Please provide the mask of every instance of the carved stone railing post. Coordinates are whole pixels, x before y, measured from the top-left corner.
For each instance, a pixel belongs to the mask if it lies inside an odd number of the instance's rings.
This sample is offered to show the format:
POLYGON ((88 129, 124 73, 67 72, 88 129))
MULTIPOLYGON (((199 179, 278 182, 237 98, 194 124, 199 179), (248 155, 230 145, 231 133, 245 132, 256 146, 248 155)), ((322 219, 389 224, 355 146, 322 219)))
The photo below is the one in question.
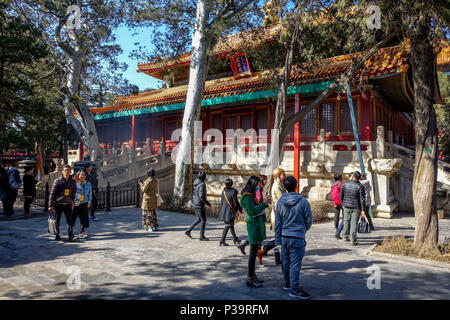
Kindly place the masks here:
POLYGON ((391 218, 393 213, 398 207, 399 203, 394 198, 390 185, 390 177, 400 169, 403 163, 402 159, 398 158, 392 159, 373 159, 370 161, 369 168, 374 174, 373 180, 374 182, 373 189, 375 197, 376 207, 377 213, 379 217, 391 218))
POLYGON ((385 157, 385 144, 384 127, 382 126, 378 126, 377 129, 376 148, 376 158, 380 159, 384 159, 385 157))
POLYGON ((137 167, 136 160, 136 151, 130 148, 129 151, 129 164, 128 162, 129 170, 129 178, 130 180, 134 178, 135 178, 136 172, 136 165, 137 167))
POLYGON ((320 129, 319 143, 320 149, 319 156, 319 160, 320 162, 324 162, 325 161, 326 145, 326 140, 325 129, 320 129))
POLYGON ((105 212, 110 212, 111 210, 111 192, 110 183, 108 182, 106 190, 106 207, 105 212))

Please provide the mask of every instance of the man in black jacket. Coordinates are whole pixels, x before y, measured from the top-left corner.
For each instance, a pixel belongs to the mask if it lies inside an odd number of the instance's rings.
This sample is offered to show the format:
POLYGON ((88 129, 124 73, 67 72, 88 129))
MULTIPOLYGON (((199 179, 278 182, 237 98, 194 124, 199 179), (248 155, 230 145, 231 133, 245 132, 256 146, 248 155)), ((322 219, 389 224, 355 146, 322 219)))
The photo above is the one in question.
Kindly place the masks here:
POLYGON ((76 184, 75 180, 71 176, 71 168, 69 165, 65 165, 63 168, 62 176, 54 181, 50 194, 49 201, 49 208, 48 208, 51 213, 55 210, 57 228, 58 230, 55 240, 61 240, 59 233, 59 225, 62 214, 64 212, 66 220, 68 226, 69 242, 73 241, 74 238, 73 231, 72 212, 74 207, 74 203, 76 191, 76 184))
POLYGON ((342 184, 340 192, 340 201, 343 207, 344 217, 344 225, 340 235, 345 241, 351 241, 352 245, 357 245, 357 228, 359 217, 364 215, 365 201, 365 192, 364 188, 359 181, 361 174, 358 170, 352 173, 351 180, 342 184))
POLYGON ((192 238, 191 236, 191 232, 197 224, 201 222, 200 239, 201 241, 205 241, 210 240, 204 236, 204 234, 206 223, 206 214, 204 206, 207 205, 212 208, 211 204, 207 201, 206 196, 206 186, 205 182, 206 178, 206 172, 200 171, 197 178, 194 182, 193 187, 193 204, 197 218, 196 219, 187 230, 185 233, 188 237, 192 238))
POLYGON ((36 185, 37 181, 33 175, 34 167, 29 166, 25 168, 25 173, 22 180, 23 180, 23 184, 24 204, 24 213, 26 217, 33 216, 33 215, 30 211, 30 207, 33 201, 33 200, 36 196, 36 185))

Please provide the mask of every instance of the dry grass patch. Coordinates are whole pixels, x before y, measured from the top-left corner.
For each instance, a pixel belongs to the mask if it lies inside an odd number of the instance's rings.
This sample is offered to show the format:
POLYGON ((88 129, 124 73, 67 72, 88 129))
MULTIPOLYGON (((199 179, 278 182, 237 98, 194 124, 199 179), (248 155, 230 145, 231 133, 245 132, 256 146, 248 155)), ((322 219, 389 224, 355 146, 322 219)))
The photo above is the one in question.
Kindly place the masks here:
POLYGON ((313 201, 309 201, 311 208, 313 216, 313 223, 321 223, 328 222, 332 219, 327 216, 328 213, 334 211, 334 207, 332 202, 331 201, 323 200, 315 200, 313 201))
POLYGON ((438 249, 433 251, 425 250, 421 250, 419 251, 414 248, 414 244, 413 239, 407 238, 404 236, 393 236, 391 237, 385 237, 383 241, 378 245, 374 249, 374 251, 405 256, 447 263, 450 263, 450 243, 448 237, 443 243, 438 245, 438 249))

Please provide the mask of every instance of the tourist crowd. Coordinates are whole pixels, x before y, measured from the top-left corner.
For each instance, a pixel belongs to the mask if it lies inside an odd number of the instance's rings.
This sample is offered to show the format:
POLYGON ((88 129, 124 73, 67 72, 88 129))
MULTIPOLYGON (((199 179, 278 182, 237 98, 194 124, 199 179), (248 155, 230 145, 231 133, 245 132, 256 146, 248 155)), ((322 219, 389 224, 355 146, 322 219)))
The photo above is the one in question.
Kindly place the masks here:
MULTIPOLYGON (((218 219, 224 222, 224 229, 219 242, 219 246, 228 246, 226 239, 229 230, 235 244, 242 254, 246 255, 245 248, 249 245, 248 267, 246 284, 250 287, 257 288, 262 287, 264 281, 256 275, 256 258, 262 265, 262 260, 270 250, 274 249, 276 263, 281 265, 284 283, 283 288, 292 297, 300 299, 310 299, 310 295, 300 287, 300 273, 306 249, 306 232, 312 227, 313 217, 310 205, 307 199, 297 192, 299 183, 293 176, 287 176, 282 168, 276 168, 272 175, 271 192, 264 193, 268 180, 264 175, 249 177, 238 198, 239 192, 233 186, 233 180, 229 178, 224 181, 224 188, 221 194, 221 206, 218 219), (234 225, 240 214, 246 214, 247 239, 241 242, 235 231, 234 225), (270 226, 275 232, 274 240, 266 241, 266 210, 271 204, 270 226), (270 196, 264 199, 265 194, 270 196)), ((92 164, 72 175, 72 168, 68 165, 64 165, 61 176, 54 181, 49 196, 49 233, 52 218, 54 228, 53 232, 57 241, 61 240, 59 226, 63 212, 66 220, 68 236, 70 242, 80 238, 86 238, 90 220, 99 221, 95 216, 97 204, 98 181, 92 171, 92 164), (74 227, 78 217, 80 222, 80 232, 75 236, 74 227)), ((365 175, 355 171, 350 175, 350 179, 344 183, 341 175, 335 174, 330 194, 335 208, 334 224, 336 237, 357 246, 358 224, 360 217, 366 217, 372 231, 374 227, 369 213, 371 200, 370 196, 371 186, 365 175), (343 217, 339 224, 341 213, 343 217)), ((0 197, 3 203, 4 215, 12 215, 14 211, 13 207, 21 184, 23 183, 24 211, 26 216, 31 216, 30 207, 36 195, 36 180, 33 167, 27 167, 21 180, 17 162, 7 169, 0 165, 0 197)), ((138 181, 142 192, 142 228, 148 232, 157 231, 159 227, 156 209, 162 202, 154 169, 148 169, 147 179, 138 181)), ((184 233, 192 239, 192 230, 200 223, 200 241, 210 240, 204 235, 207 221, 205 206, 212 207, 206 196, 206 172, 200 171, 193 184, 193 194, 192 203, 197 217, 184 233)))

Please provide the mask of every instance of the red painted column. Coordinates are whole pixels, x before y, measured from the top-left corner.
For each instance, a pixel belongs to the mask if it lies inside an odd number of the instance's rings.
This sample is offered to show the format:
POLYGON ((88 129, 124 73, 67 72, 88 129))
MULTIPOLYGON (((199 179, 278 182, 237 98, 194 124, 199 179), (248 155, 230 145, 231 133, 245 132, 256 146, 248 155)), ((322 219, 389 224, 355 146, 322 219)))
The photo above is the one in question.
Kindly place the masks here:
MULTIPOLYGON (((294 124, 294 176, 297 181, 297 188, 296 192, 299 192, 300 166, 300 121, 298 121, 298 122, 294 124)), ((294 112, 296 113, 300 111, 300 94, 295 94, 295 108, 294 112)))
POLYGON ((132 120, 132 124, 131 128, 132 126, 131 141, 131 148, 134 149, 135 147, 135 115, 132 115, 131 122, 132 120))

